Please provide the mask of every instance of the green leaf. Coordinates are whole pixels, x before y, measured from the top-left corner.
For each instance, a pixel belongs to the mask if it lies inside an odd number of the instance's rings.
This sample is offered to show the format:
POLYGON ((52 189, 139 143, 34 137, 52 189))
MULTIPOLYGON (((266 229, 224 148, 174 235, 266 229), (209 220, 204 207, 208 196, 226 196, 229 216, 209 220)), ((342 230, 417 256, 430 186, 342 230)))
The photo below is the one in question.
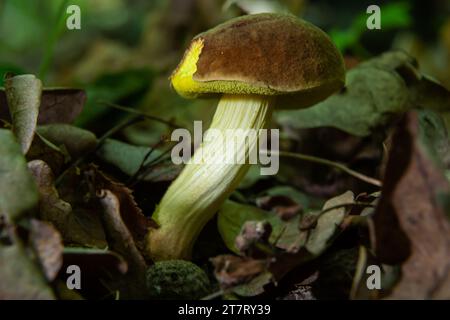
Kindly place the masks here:
POLYGON ((314 256, 320 255, 328 246, 331 240, 338 230, 339 226, 343 221, 345 217, 346 211, 346 207, 339 207, 340 205, 347 205, 354 202, 354 194, 350 191, 348 191, 343 194, 327 201, 323 206, 323 210, 328 210, 320 216, 315 227, 310 234, 306 246, 307 250, 314 256), (340 208, 330 209, 334 207, 338 207, 340 208))
POLYGON ((374 128, 384 125, 390 120, 392 115, 404 112, 408 105, 408 92, 405 83, 397 73, 375 68, 365 68, 361 67, 350 70, 347 74, 346 80, 347 84, 346 90, 330 97, 326 100, 310 108, 292 111, 281 111, 276 116, 278 122, 282 125, 297 129, 321 127, 334 127, 357 136, 368 136, 374 128))
POLYGON ((31 145, 34 135, 37 123, 39 112, 39 108, 41 100, 42 82, 33 75, 21 75, 12 77, 6 79, 5 84, 5 88, 7 100, 12 120, 13 127, 13 131, 21 145, 22 151, 25 155, 31 145))
MULTIPOLYGON (((240 253, 235 244, 235 239, 239 234, 242 227, 246 221, 268 221, 273 226, 278 226, 277 216, 274 214, 257 208, 253 206, 240 204, 227 199, 224 203, 218 213, 218 230, 226 246, 232 251, 237 254, 240 253)), ((273 231, 272 234, 276 232, 277 231, 273 231)))
MULTIPOLYGON (((127 143, 112 139, 107 139, 102 145, 97 152, 97 154, 100 158, 108 163, 117 167, 124 173, 132 177, 139 169, 146 156, 151 149, 147 147, 128 144, 127 143)), ((161 151, 154 149, 150 157, 144 162, 147 164, 154 160, 157 157, 161 155, 161 151)))
MULTIPOLYGON (((246 221, 266 221, 270 223, 272 227, 272 233, 268 241, 272 243, 276 242, 276 246, 283 249, 287 249, 295 247, 305 246, 314 257, 320 255, 328 246, 330 240, 336 232, 338 227, 342 222, 345 216, 346 208, 342 207, 327 211, 321 215, 321 211, 311 211, 302 216, 298 215, 288 221, 282 221, 276 214, 262 210, 253 206, 244 205, 228 200, 223 205, 219 211, 218 218, 218 229, 225 244, 230 250, 238 254, 239 252, 235 245, 235 240, 246 221), (310 218, 317 219, 317 223, 315 227, 308 231, 301 231, 299 227, 300 222, 306 215, 310 218), (309 237, 304 233, 309 231, 309 237)), ((328 200, 323 207, 323 211, 332 207, 355 202, 353 192, 349 191, 339 196, 328 200)))
POLYGON ((28 170, 26 161, 12 133, 8 130, 0 129, 0 215, 5 215, 15 222, 25 211, 34 207, 38 201, 38 195, 36 186, 28 170))
POLYGON ((92 132, 67 124, 52 124, 48 125, 38 126, 37 132, 46 139, 58 147, 64 145, 67 151, 68 151, 72 158, 77 158, 90 151, 94 150, 97 144, 97 138, 92 132))
POLYGON ((427 150, 430 156, 437 161, 446 165, 450 164, 450 143, 446 126, 442 117, 436 112, 429 110, 418 110, 419 126, 419 135, 421 143, 427 150))

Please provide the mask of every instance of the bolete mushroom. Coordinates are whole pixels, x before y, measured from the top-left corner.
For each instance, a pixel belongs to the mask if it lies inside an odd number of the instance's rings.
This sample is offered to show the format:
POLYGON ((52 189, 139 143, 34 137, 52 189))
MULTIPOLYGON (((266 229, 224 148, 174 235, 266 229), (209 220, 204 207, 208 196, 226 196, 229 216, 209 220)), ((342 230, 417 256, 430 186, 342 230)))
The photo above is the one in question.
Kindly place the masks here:
MULTIPOLYGON (((216 95, 221 95, 210 129, 217 129, 226 134, 227 129, 259 130, 267 124, 274 108, 302 108, 310 106, 324 99, 342 87, 345 81, 345 70, 342 56, 330 39, 320 28, 290 15, 265 13, 245 16, 233 19, 197 36, 193 39, 182 60, 170 78, 173 88, 182 96, 188 98, 216 95)), ((151 256, 154 260, 189 259, 195 240, 206 223, 212 218, 223 202, 235 189, 248 170, 249 164, 223 162, 223 145, 211 136, 208 131, 203 142, 195 152, 191 160, 168 189, 152 217, 161 226, 149 232, 147 245, 151 256), (211 161, 201 161, 201 157, 211 161)), ((238 147, 250 150, 256 146, 256 137, 238 147)))

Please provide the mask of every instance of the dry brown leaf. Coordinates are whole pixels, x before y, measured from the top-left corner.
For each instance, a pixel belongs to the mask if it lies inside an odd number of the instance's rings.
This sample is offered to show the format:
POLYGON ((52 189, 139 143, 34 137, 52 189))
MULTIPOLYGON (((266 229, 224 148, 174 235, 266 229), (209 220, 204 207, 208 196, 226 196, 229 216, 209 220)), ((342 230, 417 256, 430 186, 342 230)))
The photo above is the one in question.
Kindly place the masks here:
POLYGON ((145 237, 150 227, 157 228, 157 224, 152 220, 144 216, 144 215, 134 199, 132 191, 123 184, 114 181, 92 165, 85 173, 91 177, 94 186, 99 193, 103 189, 110 190, 117 198, 120 204, 121 210, 120 209, 121 218, 130 232, 136 244, 142 253, 145 246, 145 237))
POLYGON ((393 289, 389 297, 393 299, 413 299, 450 298, 450 287, 448 281, 450 269, 450 224, 440 198, 450 193, 450 185, 441 170, 431 159, 427 154, 419 139, 418 117, 416 112, 408 112, 401 122, 394 136, 384 179, 381 200, 374 216, 376 236, 376 253, 381 262, 389 264, 402 264, 401 268, 402 274, 400 281, 393 289))
POLYGON ((210 259, 215 268, 215 275, 221 287, 225 289, 239 285, 250 281, 267 270, 269 260, 259 260, 231 255, 221 255, 210 259))
POLYGON ((51 224, 32 218, 30 228, 30 241, 39 260, 45 275, 48 281, 53 281, 56 277, 63 263, 62 259, 64 246, 63 247, 61 235, 51 224))
POLYGON ((128 263, 129 268, 126 276, 123 280, 123 283, 121 291, 123 298, 133 298, 138 299, 146 296, 146 271, 147 267, 143 257, 137 248, 132 236, 122 220, 121 213, 121 204, 115 194, 109 190, 102 190, 99 195, 99 200, 104 210, 103 219, 106 236, 110 249, 122 255, 128 263))
MULTIPOLYGON (((50 168, 44 161, 38 160, 34 160, 29 162, 28 166, 38 186, 40 197, 40 218, 53 224, 60 232, 63 237, 65 243, 82 245, 82 246, 103 248, 107 246, 99 214, 95 214, 95 208, 85 207, 87 208, 80 207, 74 210, 72 204, 61 199, 59 193, 54 185, 54 177, 50 168)), ((74 187, 71 191, 73 198, 70 199, 77 205, 79 204, 74 199, 83 197, 81 188, 74 187)))
MULTIPOLYGON (((86 101, 86 95, 85 91, 80 89, 60 88, 45 88, 42 92, 38 118, 37 122, 39 125, 55 123, 72 123, 81 112, 86 101)), ((0 119, 10 121, 10 117, 7 105, 6 95, 4 90, 0 90, 0 119)))

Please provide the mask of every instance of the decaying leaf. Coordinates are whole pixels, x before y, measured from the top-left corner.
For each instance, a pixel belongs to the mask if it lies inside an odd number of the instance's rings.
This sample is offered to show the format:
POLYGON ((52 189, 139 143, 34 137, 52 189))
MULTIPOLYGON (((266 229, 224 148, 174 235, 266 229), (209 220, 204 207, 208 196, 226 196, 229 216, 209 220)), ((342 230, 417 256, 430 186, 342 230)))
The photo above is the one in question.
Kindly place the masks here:
POLYGON ((27 168, 26 162, 19 145, 18 145, 14 136, 9 130, 0 129, 0 216, 6 216, 8 220, 15 221, 19 219, 24 212, 34 207, 38 201, 38 193, 32 177, 27 168))
POLYGON ((419 138, 419 125, 417 112, 408 112, 399 125, 393 139, 383 185, 382 196, 374 217, 376 236, 376 253, 381 262, 389 264, 401 264, 401 278, 392 291, 388 298, 397 299, 411 299, 450 298, 450 288, 448 281, 450 270, 450 223, 443 202, 445 198, 449 196, 450 186, 441 169, 427 153, 419 138))
MULTIPOLYGON (((100 217, 94 214, 90 214, 83 209, 75 211, 70 203, 61 199, 59 194, 54 185, 54 176, 49 166, 44 162, 40 160, 33 160, 28 165, 31 172, 38 186, 40 197, 39 208, 40 206, 40 218, 53 224, 60 232, 63 237, 65 243, 83 245, 83 246, 104 248, 107 244, 105 239, 100 217)), ((83 190, 76 190, 75 194, 83 190)))
MULTIPOLYGON (((40 125, 56 123, 72 123, 81 112, 86 101, 86 95, 85 90, 68 88, 44 88, 42 91, 40 108, 39 109, 39 114, 37 123, 40 125)), ((4 90, 0 89, 0 118, 10 122, 10 117, 6 100, 6 94, 4 90)))
POLYGON ((86 170, 85 174, 91 178, 97 194, 102 194, 102 188, 112 192, 120 203, 120 210, 121 218, 132 236, 136 245, 141 252, 143 252, 145 247, 145 238, 150 227, 156 228, 157 224, 152 220, 144 216, 141 210, 134 199, 131 190, 121 183, 113 181, 113 180, 105 175, 94 166, 90 166, 90 168, 86 170))
POLYGON ((62 123, 72 123, 82 111, 86 101, 86 94, 84 90, 71 88, 45 88, 42 93, 41 106, 38 120, 38 124, 43 125, 43 124, 62 123))
POLYGON ((10 77, 5 80, 5 90, 13 127, 13 131, 21 146, 23 154, 26 154, 32 142, 37 124, 39 109, 41 101, 42 85, 41 81, 33 75, 20 75, 18 76, 10 77))
POLYGON ((45 275, 48 281, 53 281, 56 277, 62 265, 63 251, 64 247, 62 243, 62 238, 58 231, 50 224, 36 219, 32 219, 30 227, 30 242, 35 251, 45 275))
POLYGON ((231 201, 225 202, 219 212, 218 219, 218 228, 223 240, 229 249, 238 254, 239 252, 235 245, 235 240, 241 231, 244 224, 248 221, 267 221, 272 226, 272 232, 269 239, 269 242, 279 248, 292 252, 296 252, 302 247, 306 247, 312 256, 318 256, 328 247, 330 239, 334 236, 345 216, 346 208, 344 205, 349 205, 354 202, 354 197, 352 192, 347 192, 342 195, 331 199, 325 203, 323 207, 324 213, 320 211, 311 211, 301 215, 296 216, 287 221, 283 221, 280 217, 273 213, 262 210, 252 206, 239 204, 231 201), (305 220, 311 221, 306 228, 305 226, 305 220))
POLYGON ((241 229, 240 234, 236 237, 235 242, 235 246, 239 251, 242 254, 246 256, 253 256, 253 251, 258 251, 257 245, 260 244, 268 246, 270 245, 268 241, 269 237, 271 233, 272 229, 271 225, 266 221, 246 221, 241 229))
MULTIPOLYGON (((103 219, 107 241, 110 249, 120 254, 124 257, 127 262, 129 267, 126 276, 122 281, 121 290, 122 294, 125 299, 138 299, 146 296, 146 273, 147 267, 144 259, 137 247, 130 232, 122 220, 121 213, 121 204, 115 194, 108 190, 102 190, 99 194, 99 200, 104 210, 103 219)), ((127 215, 124 211, 123 216, 127 215)))
POLYGON ((268 260, 260 260, 230 255, 222 255, 217 257, 211 258, 211 261, 215 268, 215 275, 222 288, 230 288, 250 281, 267 270, 268 264, 268 260))
POLYGON ((274 212, 283 220, 289 220, 297 214, 301 213, 303 209, 299 204, 290 198, 285 196, 280 195, 278 196, 264 196, 257 199, 256 203, 261 209, 274 212))

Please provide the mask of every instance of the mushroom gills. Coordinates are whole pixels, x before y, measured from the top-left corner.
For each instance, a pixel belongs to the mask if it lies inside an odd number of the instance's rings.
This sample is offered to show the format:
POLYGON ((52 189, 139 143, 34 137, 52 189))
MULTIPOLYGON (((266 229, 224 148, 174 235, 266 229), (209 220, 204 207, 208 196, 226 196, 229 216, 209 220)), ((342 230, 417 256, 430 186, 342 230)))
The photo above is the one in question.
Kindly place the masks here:
POLYGON ((160 227, 149 232, 147 245, 153 260, 184 259, 189 259, 195 241, 206 223, 212 218, 223 202, 236 188, 249 169, 250 165, 249 161, 257 152, 260 135, 260 129, 264 129, 271 116, 274 98, 269 96, 255 95, 230 95, 224 94, 220 100, 209 130, 205 133, 203 142, 177 178, 170 186, 154 213, 153 218, 160 227))

